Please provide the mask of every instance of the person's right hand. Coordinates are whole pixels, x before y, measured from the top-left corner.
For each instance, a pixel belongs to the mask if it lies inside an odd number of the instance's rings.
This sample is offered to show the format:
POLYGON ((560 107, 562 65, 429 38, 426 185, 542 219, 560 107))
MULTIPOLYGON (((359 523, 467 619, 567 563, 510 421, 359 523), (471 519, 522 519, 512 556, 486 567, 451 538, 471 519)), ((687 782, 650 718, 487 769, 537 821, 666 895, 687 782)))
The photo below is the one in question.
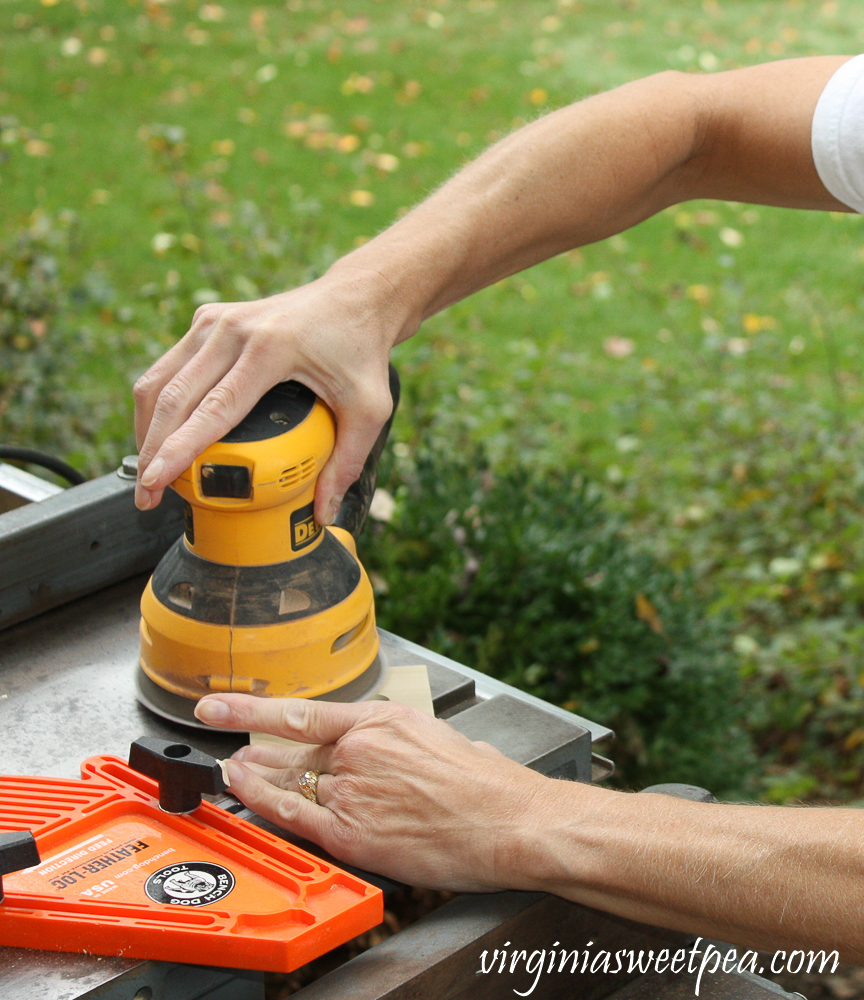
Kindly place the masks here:
POLYGON ((332 524, 345 491, 360 475, 366 458, 392 408, 388 379, 389 352, 394 343, 411 335, 418 325, 386 280, 375 271, 337 265, 321 278, 299 288, 256 301, 212 304, 197 309, 189 332, 140 378, 134 387, 136 435, 140 453, 135 503, 142 511, 158 505, 166 487, 183 472, 200 453, 238 423, 272 385, 294 378, 315 392, 333 410, 338 428, 334 452, 317 480, 315 518, 320 524, 332 524))

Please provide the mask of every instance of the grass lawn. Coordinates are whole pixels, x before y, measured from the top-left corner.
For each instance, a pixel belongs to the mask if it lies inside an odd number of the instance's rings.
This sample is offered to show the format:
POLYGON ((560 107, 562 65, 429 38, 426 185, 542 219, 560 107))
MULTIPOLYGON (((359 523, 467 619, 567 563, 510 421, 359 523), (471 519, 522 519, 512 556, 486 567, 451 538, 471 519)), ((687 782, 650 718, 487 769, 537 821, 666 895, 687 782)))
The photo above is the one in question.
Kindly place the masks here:
MULTIPOLYGON (((57 412, 39 434, 92 474, 110 468, 131 445, 129 388, 135 377, 185 330, 196 304, 213 299, 252 298, 303 281, 382 228, 497 137, 546 110, 668 67, 703 72, 806 54, 856 52, 864 39, 864 7, 849 0, 768 2, 456 0, 425 3, 294 0, 280 4, 63 0, 0 0, 0 240, 21 269, 48 255, 58 263, 58 310, 20 322, 2 342, 3 366, 26 377, 31 357, 50 358, 57 412), (86 407, 71 433, 62 400, 86 407)), ((498 461, 588 468, 637 535, 673 564, 694 566, 701 585, 739 618, 736 652, 754 693, 751 726, 768 761, 762 793, 768 798, 864 798, 864 660, 861 401, 859 314, 864 288, 864 237, 859 216, 795 212, 736 204, 692 203, 668 211, 625 234, 554 259, 447 310, 396 353, 407 391, 395 436, 409 449, 419 440, 482 439, 498 461)), ((24 397, 0 375, 0 437, 22 444, 32 435, 24 397)))

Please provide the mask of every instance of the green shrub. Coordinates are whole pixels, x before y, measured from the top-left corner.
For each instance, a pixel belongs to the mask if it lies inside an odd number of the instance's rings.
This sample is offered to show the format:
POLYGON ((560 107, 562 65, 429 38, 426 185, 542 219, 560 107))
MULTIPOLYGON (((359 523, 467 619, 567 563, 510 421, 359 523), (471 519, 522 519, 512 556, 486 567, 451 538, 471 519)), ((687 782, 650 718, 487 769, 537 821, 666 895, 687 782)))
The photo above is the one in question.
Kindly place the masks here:
POLYGON ((739 677, 729 647, 732 632, 727 620, 709 615, 686 574, 675 573, 622 537, 619 523, 602 507, 595 490, 578 475, 549 473, 535 475, 521 467, 494 474, 483 460, 461 461, 440 453, 425 454, 414 462, 395 491, 397 505, 391 522, 373 524, 363 554, 379 591, 378 612, 381 626, 615 729, 619 740, 612 753, 619 767, 618 782, 634 788, 659 780, 694 782, 725 793, 740 789, 752 763, 748 741, 736 726, 741 709, 739 677))
POLYGON ((67 311, 70 303, 60 280, 60 261, 69 257, 73 218, 70 214, 62 224, 38 212, 7 246, 0 248, 0 442, 46 448, 59 456, 93 439, 99 424, 100 413, 69 391, 70 373, 75 370, 75 352, 81 349, 81 335, 69 329, 67 311))
POLYGON ((864 801, 864 518, 864 429, 840 398, 833 412, 815 403, 798 401, 795 408, 781 409, 775 397, 726 392, 703 417, 698 432, 692 406, 680 406, 681 421, 692 428, 691 442, 678 453, 690 459, 673 480, 654 458, 641 456, 642 465, 612 499, 631 517, 638 510, 645 512, 636 530, 653 540, 654 551, 663 562, 688 567, 698 581, 709 581, 721 604, 738 622, 734 645, 744 677, 747 709, 745 724, 759 750, 762 796, 769 801, 799 800, 841 802, 864 801))

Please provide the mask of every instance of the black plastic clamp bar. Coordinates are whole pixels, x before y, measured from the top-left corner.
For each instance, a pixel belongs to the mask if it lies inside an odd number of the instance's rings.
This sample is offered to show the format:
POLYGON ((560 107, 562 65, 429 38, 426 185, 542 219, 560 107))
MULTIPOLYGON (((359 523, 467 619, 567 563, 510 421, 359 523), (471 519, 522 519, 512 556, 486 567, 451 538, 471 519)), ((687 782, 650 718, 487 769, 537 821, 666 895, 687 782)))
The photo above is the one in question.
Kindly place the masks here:
POLYGON ((216 794, 227 789, 221 767, 216 759, 188 745, 152 737, 142 737, 130 744, 129 767, 157 781, 159 785, 159 805, 167 813, 186 814, 200 807, 203 793, 216 794))
POLYGON ((0 902, 4 896, 2 880, 4 875, 13 873, 40 864, 40 855, 34 837, 30 831, 14 831, 0 833, 0 902))

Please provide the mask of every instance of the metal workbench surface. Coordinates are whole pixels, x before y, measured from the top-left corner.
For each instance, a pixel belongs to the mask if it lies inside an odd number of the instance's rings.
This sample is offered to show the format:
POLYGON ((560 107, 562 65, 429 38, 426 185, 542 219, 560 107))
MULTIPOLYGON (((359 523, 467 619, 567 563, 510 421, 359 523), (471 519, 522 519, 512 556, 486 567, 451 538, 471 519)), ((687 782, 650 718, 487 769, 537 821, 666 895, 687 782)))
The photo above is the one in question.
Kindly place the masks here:
MULTIPOLYGON (((132 504, 133 483, 109 475, 0 516, 0 626, 19 622, 0 632, 0 773, 77 778, 82 760, 101 753, 126 757, 131 740, 147 734, 192 744, 216 756, 225 757, 245 741, 245 735, 189 730, 152 715, 134 698, 140 595, 150 569, 181 531, 182 511, 169 495, 156 512, 137 513, 132 504)), ((542 947, 557 937, 574 949, 590 940, 596 948, 669 946, 675 936, 534 892, 461 896, 299 992, 298 1000, 349 998, 361 1000, 415 1000, 424 997, 496 1000, 512 992, 494 977, 477 977, 477 959, 483 950, 509 946, 542 947)), ((382 632, 382 649, 391 665, 426 664, 436 713, 472 739, 485 739, 516 760, 548 775, 587 781, 608 771, 608 763, 592 754, 593 744, 612 735, 610 731, 390 634, 382 632)), ((261 974, 238 970, 0 947, 0 1000, 263 1000, 261 974)), ((693 983, 639 978, 627 987, 627 977, 582 977, 544 983, 544 999, 691 995, 693 983)), ((774 985, 726 977, 703 987, 703 994, 721 1000, 777 1000, 774 985)), ((244 809, 241 814, 263 826, 265 822, 244 809)), ((240 804, 229 798, 223 803, 235 812, 240 804)))
MULTIPOLYGON (((246 742, 246 735, 191 730, 155 716, 137 702, 135 695, 140 595, 148 577, 140 575, 0 631, 0 773, 78 778, 82 760, 100 753, 127 757, 131 741, 145 734, 191 744, 215 756, 224 758, 246 742)), ((592 741, 610 735, 608 730, 542 702, 385 632, 381 647, 392 665, 427 664, 435 709, 473 739, 486 739, 519 761, 548 774, 590 780, 592 741)), ((115 983, 118 997, 130 995, 125 983, 151 984, 155 975, 165 979, 166 964, 114 958, 99 958, 0 948, 0 997, 4 1000, 73 1000, 86 996, 115 996, 102 992, 115 983)), ((201 971, 202 982, 210 982, 216 970, 201 971)), ((199 993, 177 993, 178 1000, 190 1000, 199 993)))

